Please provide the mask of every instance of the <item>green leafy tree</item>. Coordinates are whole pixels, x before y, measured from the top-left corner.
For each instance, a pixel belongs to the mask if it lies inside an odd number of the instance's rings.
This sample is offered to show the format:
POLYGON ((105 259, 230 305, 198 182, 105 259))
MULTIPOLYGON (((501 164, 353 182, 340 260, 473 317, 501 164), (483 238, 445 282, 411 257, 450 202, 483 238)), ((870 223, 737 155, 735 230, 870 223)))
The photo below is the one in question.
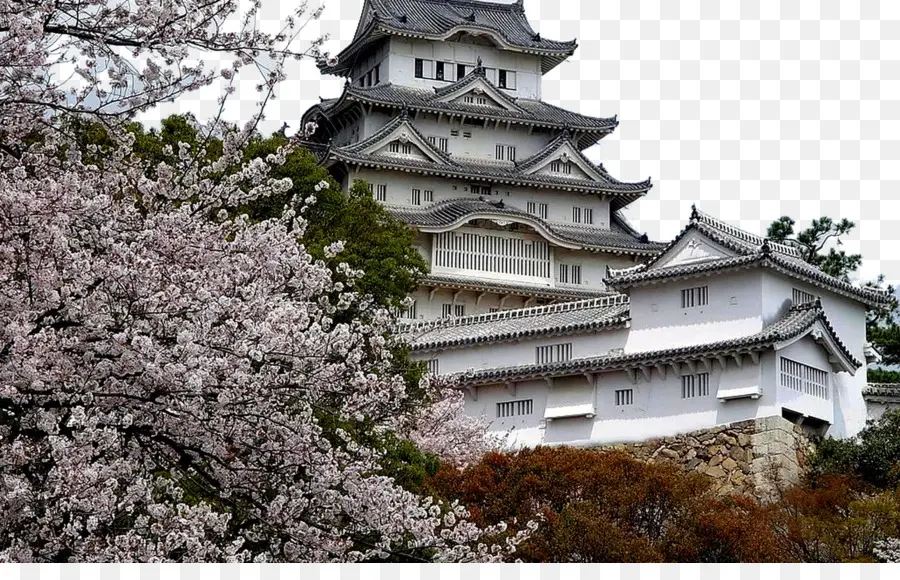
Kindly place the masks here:
POLYGON ((827 439, 821 441, 811 462, 811 473, 813 478, 832 475, 853 475, 863 482, 881 489, 894 489, 900 481, 900 410, 887 411, 878 421, 871 421, 855 438, 839 440, 827 439))
MULTIPOLYGON (((850 281, 850 275, 858 270, 862 262, 862 256, 858 254, 848 254, 844 249, 839 249, 842 244, 842 236, 849 234, 856 224, 845 218, 836 221, 829 217, 821 217, 812 221, 808 228, 800 230, 795 229, 796 221, 790 217, 784 216, 770 224, 766 235, 772 241, 789 244, 799 249, 805 261, 819 268, 824 272, 841 280, 850 281), (828 247, 832 242, 834 246, 828 247)), ((895 321, 898 303, 895 297, 888 305, 870 312, 867 320, 868 340, 873 343, 882 355, 884 364, 900 364, 900 328, 895 321)), ((880 275, 876 280, 864 283, 867 287, 878 288, 884 287, 884 276, 880 275)), ((893 296, 894 287, 888 284, 887 288, 893 296)))

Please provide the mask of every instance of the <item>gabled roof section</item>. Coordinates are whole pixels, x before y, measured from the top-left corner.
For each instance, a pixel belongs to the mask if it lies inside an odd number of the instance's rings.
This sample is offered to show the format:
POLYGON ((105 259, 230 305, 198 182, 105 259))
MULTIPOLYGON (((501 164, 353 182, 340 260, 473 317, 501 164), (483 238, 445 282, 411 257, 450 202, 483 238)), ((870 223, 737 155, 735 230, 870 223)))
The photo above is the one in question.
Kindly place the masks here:
POLYGON ((886 403, 900 403, 900 383, 869 383, 863 390, 863 397, 867 402, 886 403))
MULTIPOLYGON (((435 94, 431 101, 435 103, 449 103, 470 93, 477 96, 485 96, 495 104, 491 108, 501 107, 509 111, 524 113, 523 109, 517 105, 516 99, 505 93, 486 78, 484 69, 479 58, 479 63, 473 71, 455 83, 440 88, 434 87, 435 94)), ((479 105, 476 102, 475 106, 482 107, 489 105, 479 105)))
MULTIPOLYGON (((573 133, 573 139, 580 150, 590 147, 605 136, 613 132, 618 125, 617 117, 601 118, 582 115, 539 100, 519 98, 514 98, 485 79, 483 80, 514 105, 510 107, 484 106, 457 100, 453 101, 441 100, 436 91, 385 83, 366 88, 347 83, 340 98, 323 100, 306 111, 301 124, 316 120, 321 126, 323 118, 334 122, 346 114, 354 114, 352 108, 364 105, 373 105, 399 110, 417 111, 459 119, 463 118, 507 122, 513 125, 533 126, 554 130, 562 130, 568 127, 573 133)), ((473 78, 474 71, 465 78, 473 78)), ((459 84, 444 87, 448 89, 459 84)))
POLYGON ((566 226, 554 224, 507 204, 502 200, 493 201, 485 198, 445 200, 422 209, 405 206, 386 206, 387 210, 396 218, 427 233, 439 233, 456 229, 474 219, 490 219, 502 221, 511 221, 528 225, 554 244, 567 248, 635 255, 652 255, 659 251, 662 245, 630 234, 616 227, 608 229, 566 226))
POLYGON ((628 298, 622 294, 574 302, 505 311, 458 318, 442 319, 405 325, 398 328, 398 332, 408 340, 413 351, 420 351, 471 346, 489 343, 514 341, 535 337, 549 337, 625 327, 630 319, 628 298))
MULTIPOLYGON (((399 141, 404 144, 409 143, 422 152, 427 161, 434 164, 451 166, 456 164, 449 156, 432 145, 411 123, 405 110, 395 118, 370 137, 355 144, 342 148, 347 152, 367 156, 381 156, 401 160, 406 158, 398 154, 391 154, 387 155, 379 154, 386 146, 395 141, 399 141)), ((420 162, 423 160, 411 159, 420 162)))
POLYGON ((683 278, 750 267, 768 267, 788 276, 793 277, 863 303, 870 307, 877 307, 888 303, 891 297, 888 291, 857 286, 829 275, 804 260, 799 250, 792 246, 773 242, 720 221, 700 212, 694 206, 688 226, 650 262, 624 270, 609 270, 606 283, 618 289, 644 284, 656 283, 677 278, 683 278), (695 260, 672 260, 669 266, 669 260, 674 253, 684 249, 682 241, 698 234, 709 242, 709 248, 723 250, 722 255, 695 260))
MULTIPOLYGON (((516 164, 518 170, 527 175, 535 175, 544 168, 554 161, 559 160, 565 163, 573 163, 586 175, 597 182, 613 184, 623 183, 615 179, 600 165, 596 165, 583 154, 573 140, 571 133, 567 128, 544 148, 534 155, 516 164)), ((568 179, 565 175, 561 174, 560 179, 568 179)), ((650 183, 649 177, 645 183, 650 183)))
POLYGON ((459 33, 468 33, 489 38, 499 48, 543 56, 541 69, 545 74, 575 52, 578 44, 574 41, 556 41, 544 39, 532 29, 525 15, 522 1, 511 4, 468 0, 366 0, 354 38, 350 45, 338 54, 338 64, 319 63, 320 70, 327 74, 346 75, 359 54, 369 44, 387 36, 400 36, 440 41, 445 40, 459 33))
POLYGON ((491 280, 480 280, 462 276, 438 275, 430 274, 420 279, 419 286, 426 288, 441 288, 472 291, 479 293, 483 292, 539 299, 558 301, 576 301, 615 294, 614 292, 585 288, 574 288, 550 287, 542 285, 491 280))
POLYGON ((836 335, 819 302, 793 306, 780 318, 755 334, 715 342, 661 350, 628 353, 615 351, 601 356, 544 364, 531 364, 482 370, 458 374, 462 386, 477 386, 512 381, 571 376, 586 373, 633 371, 639 368, 704 360, 781 348, 790 341, 801 338, 816 331, 820 332, 823 346, 838 360, 831 362, 836 368, 853 372, 862 366, 836 335))

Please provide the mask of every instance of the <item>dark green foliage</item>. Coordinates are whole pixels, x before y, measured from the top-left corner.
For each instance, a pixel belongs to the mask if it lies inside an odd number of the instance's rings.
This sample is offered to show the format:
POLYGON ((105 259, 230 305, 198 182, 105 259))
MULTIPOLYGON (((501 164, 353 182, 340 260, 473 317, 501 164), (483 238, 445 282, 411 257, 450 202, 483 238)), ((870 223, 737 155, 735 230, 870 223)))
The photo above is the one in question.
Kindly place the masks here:
POLYGON ((848 233, 855 227, 854 223, 846 219, 835 222, 832 218, 822 217, 812 222, 809 228, 796 232, 794 228, 796 222, 788 216, 783 216, 770 225, 767 232, 768 238, 776 242, 785 242, 790 241, 801 248, 804 260, 816 266, 826 273, 842 280, 849 280, 849 275, 857 270, 862 262, 862 256, 858 254, 848 254, 843 250, 831 248, 826 252, 823 251, 826 244, 832 239, 836 240, 837 245, 841 245, 840 237, 848 233))
POLYGON ((887 411, 878 421, 871 421, 855 438, 842 440, 826 439, 820 442, 816 453, 811 462, 811 474, 813 478, 825 475, 848 475, 855 476, 863 482, 881 489, 895 488, 900 481, 900 410, 887 411))
MULTIPOLYGON (((767 231, 767 237, 773 241, 792 244, 800 248, 805 261, 819 268, 826 273, 844 281, 849 281, 850 275, 857 271, 862 262, 862 256, 858 254, 849 254, 833 247, 825 251, 825 247, 832 239, 840 247, 842 236, 847 234, 855 227, 855 223, 843 218, 839 222, 825 216, 812 221, 810 227, 800 231, 795 230, 796 221, 786 215, 771 223, 767 231)), ((885 307, 873 309, 869 312, 867 322, 868 340, 874 344, 882 355, 884 364, 900 364, 900 329, 895 320, 898 302, 895 296, 885 307)), ((879 288, 884 287, 884 276, 880 275, 877 280, 866 282, 866 287, 879 288)), ((889 285, 886 289, 894 296, 894 288, 889 285)))
POLYGON ((867 374, 867 381, 870 383, 900 383, 900 372, 879 368, 874 369, 868 369, 867 374))

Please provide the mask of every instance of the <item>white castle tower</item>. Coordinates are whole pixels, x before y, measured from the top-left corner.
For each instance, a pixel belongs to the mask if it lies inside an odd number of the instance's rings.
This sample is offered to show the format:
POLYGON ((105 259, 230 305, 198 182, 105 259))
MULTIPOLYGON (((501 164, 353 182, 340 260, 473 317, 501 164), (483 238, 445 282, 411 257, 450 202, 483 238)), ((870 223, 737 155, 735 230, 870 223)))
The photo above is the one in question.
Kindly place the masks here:
POLYGON ((887 302, 887 294, 838 280, 805 263, 797 247, 775 244, 694 210, 686 230, 670 244, 653 243, 629 226, 620 211, 649 192, 650 181, 620 182, 582 153, 617 128, 616 118, 591 118, 541 101, 541 77, 574 53, 577 43, 545 39, 529 25, 521 2, 476 2, 469 0, 365 0, 355 38, 332 63, 320 63, 322 72, 348 78, 342 95, 310 108, 302 120, 319 125, 308 146, 346 188, 356 180, 368 181, 373 196, 417 232, 416 245, 431 267, 403 317, 415 358, 428 362, 432 373, 456 375, 465 389, 467 411, 490 419, 495 430, 511 432, 518 443, 600 443, 666 436, 743 421, 779 417, 840 437, 857 433, 867 419, 864 392, 888 405, 894 392, 866 390, 865 364, 878 358, 865 341, 867 311, 887 302))
POLYGON ((575 52, 576 43, 544 39, 528 25, 521 2, 492 3, 463 0, 366 0, 354 39, 339 55, 336 66, 322 65, 322 72, 348 78, 343 94, 311 108, 302 119, 320 126, 313 138, 323 161, 346 188, 356 179, 368 181, 374 196, 396 216, 418 230, 417 245, 432 268, 405 317, 414 320, 456 317, 609 294, 603 279, 607 267, 630 267, 662 249, 631 228, 619 211, 648 192, 651 182, 621 183, 581 153, 614 130, 617 119, 587 117, 541 101, 541 77, 575 52))

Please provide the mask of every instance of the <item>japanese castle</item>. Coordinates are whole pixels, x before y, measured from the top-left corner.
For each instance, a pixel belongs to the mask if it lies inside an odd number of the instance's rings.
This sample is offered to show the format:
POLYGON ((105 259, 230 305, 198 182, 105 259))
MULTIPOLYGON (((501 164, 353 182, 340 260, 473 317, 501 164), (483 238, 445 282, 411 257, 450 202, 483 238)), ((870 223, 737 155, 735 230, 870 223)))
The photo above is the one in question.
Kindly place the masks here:
POLYGON ((866 365, 879 357, 866 343, 866 312, 887 302, 888 294, 832 278, 804 261, 799 250, 738 229, 695 209, 682 233, 669 244, 653 242, 630 225, 621 212, 651 190, 650 180, 621 181, 583 153, 617 128, 617 118, 591 118, 541 100, 541 77, 575 53, 576 42, 545 39, 529 25, 521 0, 503 3, 468 0, 365 0, 353 41, 334 58, 319 62, 320 72, 348 79, 340 98, 324 99, 305 113, 303 123, 317 123, 308 146, 344 188, 365 180, 374 198, 415 231, 417 246, 431 268, 401 316, 401 328, 418 360, 428 361, 430 372, 459 378, 470 414, 487 417, 495 431, 510 433, 513 444, 594 444, 660 437, 749 419, 779 416, 839 438, 857 433, 866 421, 866 365))

